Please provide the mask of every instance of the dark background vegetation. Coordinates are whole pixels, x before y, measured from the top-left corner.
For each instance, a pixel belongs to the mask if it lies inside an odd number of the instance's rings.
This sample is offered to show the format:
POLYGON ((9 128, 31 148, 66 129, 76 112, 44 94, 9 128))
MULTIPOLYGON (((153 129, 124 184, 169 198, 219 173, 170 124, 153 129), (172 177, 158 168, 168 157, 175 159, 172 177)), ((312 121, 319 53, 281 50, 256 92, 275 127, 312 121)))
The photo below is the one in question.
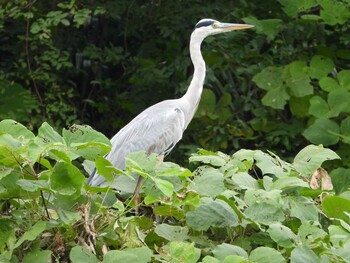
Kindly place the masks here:
MULTIPOLYGON (((321 89, 317 79, 305 75, 305 68, 295 67, 298 72, 291 76, 296 79, 301 76, 305 80, 299 86, 301 93, 295 94, 289 86, 285 90, 277 89, 267 100, 262 100, 266 92, 259 82, 252 79, 268 66, 283 67, 295 61, 302 61, 307 68, 315 54, 331 60, 333 67, 321 77, 329 76, 337 81, 337 72, 349 67, 349 15, 345 1, 305 1, 298 3, 283 1, 92 1, 30 1, 18 0, 2 2, 0 17, 0 53, 0 92, 0 118, 14 118, 35 130, 44 120, 57 128, 68 127, 74 123, 87 124, 111 137, 130 120, 145 108, 161 100, 180 96, 185 92, 193 71, 188 49, 189 38, 193 27, 200 18, 208 17, 228 22, 251 23, 256 25, 255 29, 212 37, 206 40, 202 47, 208 70, 202 104, 196 117, 186 132, 183 140, 171 156, 181 163, 183 153, 190 152, 199 147, 230 152, 243 148, 271 149, 288 157, 295 153, 309 141, 331 145, 346 152, 349 146, 344 143, 344 136, 350 135, 348 128, 341 137, 339 128, 334 131, 336 139, 329 143, 313 138, 321 136, 316 135, 306 138, 301 134, 316 120, 309 110, 311 96, 316 95, 326 99, 328 93, 321 89), (329 8, 330 2, 338 3, 329 8), (277 104, 272 102, 277 97, 277 104)), ((276 81, 276 74, 264 76, 261 82, 276 81)), ((344 118, 344 113, 331 121, 339 126, 344 118)), ((327 126, 321 133, 327 133, 327 126)))

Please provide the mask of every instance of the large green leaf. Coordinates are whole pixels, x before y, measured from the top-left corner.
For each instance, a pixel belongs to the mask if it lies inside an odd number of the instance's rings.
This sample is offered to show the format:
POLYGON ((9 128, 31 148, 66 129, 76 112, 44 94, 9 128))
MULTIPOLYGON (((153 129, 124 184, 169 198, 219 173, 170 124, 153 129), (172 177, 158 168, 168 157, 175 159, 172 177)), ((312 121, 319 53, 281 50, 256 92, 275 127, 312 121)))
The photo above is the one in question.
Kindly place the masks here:
POLYGON ((330 116, 333 117, 337 117, 340 113, 345 112, 350 112, 349 102, 350 100, 350 92, 344 89, 335 89, 328 94, 328 102, 330 109, 330 116))
POLYGON ((93 142, 98 142, 107 145, 111 145, 110 141, 106 136, 99 132, 94 130, 89 126, 85 125, 73 125, 68 129, 63 129, 62 134, 63 137, 67 144, 68 145, 84 143, 93 142))
POLYGON ((51 188, 57 192, 62 195, 80 195, 81 189, 84 184, 86 180, 84 176, 77 167, 70 163, 64 162, 57 162, 52 171, 51 180, 51 188))
POLYGON ((214 253, 215 258, 217 258, 222 262, 227 256, 231 255, 235 255, 245 257, 243 258, 248 258, 248 255, 246 251, 240 247, 233 245, 225 243, 223 243, 221 244, 216 246, 212 251, 213 255, 214 253))
POLYGON ((254 76, 253 81, 262 89, 267 90, 265 91, 270 91, 281 88, 283 85, 283 80, 281 77, 283 73, 284 69, 282 67, 278 67, 270 66, 272 67, 267 67, 262 70, 261 72, 254 76))
POLYGON ((98 263, 99 261, 96 256, 92 253, 92 251, 82 246, 76 246, 71 249, 69 257, 72 262, 73 263, 98 263))
POLYGON ((321 88, 325 91, 330 92, 336 89, 340 88, 340 87, 337 81, 334 79, 330 77, 323 77, 319 80, 319 84, 321 88))
POLYGON ((46 228, 46 222, 42 221, 37 221, 32 227, 19 238, 14 247, 16 248, 20 246, 24 241, 32 241, 36 239, 46 228))
POLYGON ((338 218, 343 220, 349 223, 349 217, 344 214, 344 212, 350 213, 350 200, 337 196, 329 196, 324 199, 322 203, 322 207, 326 215, 331 218, 338 218))
POLYGON ((10 118, 15 119, 18 121, 28 121, 29 117, 30 117, 33 110, 38 109, 39 104, 35 97, 31 93, 29 89, 25 89, 20 85, 16 83, 10 82, 2 78, 5 76, 2 76, 0 80, 0 119, 5 119, 10 118))
POLYGON ((313 201, 308 198, 300 196, 287 196, 289 197, 285 197, 284 201, 288 204, 290 211, 290 215, 293 217, 297 218, 302 222, 313 221, 317 221, 318 219, 318 210, 313 201))
POLYGON ((278 109, 284 109, 286 102, 290 97, 290 96, 287 92, 285 87, 283 86, 270 90, 269 90, 262 99, 262 103, 266 106, 273 107, 271 108, 278 109))
POLYGON ((305 11, 312 7, 317 5, 319 3, 315 0, 305 0, 297 1, 281 0, 277 0, 282 4, 283 8, 283 11, 288 15, 292 17, 298 16, 299 12, 305 11))
POLYGON ((245 209, 244 214, 249 218, 255 222, 259 224, 263 224, 268 225, 284 221, 285 217, 282 209, 280 206, 265 202, 258 202, 260 203, 255 203, 245 209))
POLYGON ((291 263, 306 263, 304 262, 313 263, 319 263, 320 261, 320 259, 309 247, 305 246, 299 246, 295 248, 294 248, 291 253, 291 263))
POLYGON ((270 225, 268 230, 267 231, 272 239, 276 242, 278 246, 283 246, 281 247, 289 248, 293 247, 293 246, 296 241, 296 236, 290 228, 279 223, 275 223, 270 225))
POLYGON ((328 104, 322 97, 318 96, 313 96, 312 98, 311 96, 309 103, 310 101, 309 113, 314 116, 318 118, 321 118, 328 117, 329 113, 329 106, 328 104))
MULTIPOLYGON (((44 250, 38 251, 40 250, 35 250, 27 253, 26 253, 21 262, 22 263, 33 263, 31 262, 40 263, 46 263, 51 262, 51 259, 52 251, 48 250, 44 250)), ((78 261, 74 261, 74 263, 76 262, 78 261)), ((88 263, 87 261, 86 263, 88 263)))
POLYGON ((286 83, 289 88, 289 91, 290 95, 297 97, 304 97, 304 96, 313 94, 313 87, 310 83, 310 79, 308 74, 307 73, 307 67, 306 62, 302 61, 294 61, 287 66, 287 69, 289 74, 287 78, 285 79, 286 83))
POLYGON ((335 67, 333 62, 334 61, 329 58, 323 56, 317 55, 311 59, 309 70, 308 73, 311 78, 321 79, 322 77, 326 77, 334 68, 335 67))
POLYGON ((295 157, 293 163, 295 169, 300 173, 304 175, 310 175, 314 172, 315 172, 317 168, 321 167, 322 163, 327 160, 339 159, 340 157, 333 151, 329 149, 314 145, 309 145, 302 149, 295 157))
POLYGON ((232 227, 238 225, 238 217, 231 207, 227 203, 222 200, 218 199, 217 200, 213 200, 209 198, 205 198, 202 204, 193 211, 186 213, 186 219, 187 225, 193 229, 198 231, 205 230, 209 229, 211 226, 216 227, 232 227))
POLYGON ((129 248, 122 250, 112 250, 108 252, 104 255, 103 262, 104 263, 112 263, 116 262, 131 263, 146 263, 151 261, 152 251, 147 247, 140 247, 138 248, 129 248))
POLYGON ((337 144, 339 140, 339 126, 335 121, 324 118, 319 118, 321 119, 318 119, 306 129, 304 130, 303 135, 307 140, 314 144, 322 144, 326 146, 331 145, 337 144))
POLYGON ((28 139, 32 139, 35 137, 33 133, 24 126, 21 124, 13 120, 7 119, 6 120, 2 120, 0 123, 0 131, 5 133, 9 134, 15 138, 18 138, 22 137, 28 139))
POLYGON ((188 228, 175 225, 169 225, 165 223, 164 223, 156 226, 155 230, 154 230, 156 234, 170 241, 184 241, 188 239, 189 238, 188 233, 188 228))
POLYGON ((343 70, 338 73, 337 77, 339 81, 340 86, 345 89, 348 90, 350 90, 350 70, 343 70))
POLYGON ((350 12, 347 3, 339 1, 321 1, 321 6, 322 8, 320 14, 321 18, 323 19, 325 23, 333 26, 337 24, 344 24, 350 17, 350 12))
POLYGON ((214 197, 220 194, 225 190, 223 174, 221 173, 217 170, 210 167, 201 167, 196 170, 201 174, 200 176, 196 176, 193 181, 193 189, 201 195, 205 195, 209 196, 214 197))
POLYGON ((253 262, 266 263, 282 263, 286 262, 286 261, 280 252, 275 249, 267 247, 259 247, 255 249, 254 249, 249 256, 249 261, 253 262))
POLYGON ((333 186, 336 194, 338 195, 343 192, 348 191, 350 188, 350 169, 348 169, 340 167, 332 171, 331 170, 330 177, 331 177, 333 186))
POLYGON ((200 249, 196 248, 193 243, 182 242, 178 241, 173 241, 163 247, 163 251, 167 253, 163 256, 167 261, 168 262, 181 262, 196 263, 200 257, 201 251, 200 253, 200 249))

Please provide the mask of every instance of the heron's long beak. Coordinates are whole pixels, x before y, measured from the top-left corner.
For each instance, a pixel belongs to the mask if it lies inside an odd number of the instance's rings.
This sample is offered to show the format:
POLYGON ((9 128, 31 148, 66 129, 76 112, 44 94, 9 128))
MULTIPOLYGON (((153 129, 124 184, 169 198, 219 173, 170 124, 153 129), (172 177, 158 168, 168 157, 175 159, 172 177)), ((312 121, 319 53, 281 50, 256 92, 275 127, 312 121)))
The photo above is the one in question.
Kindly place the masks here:
POLYGON ((235 30, 241 30, 248 29, 254 27, 254 25, 245 24, 241 24, 225 23, 221 23, 219 26, 219 27, 223 32, 235 30))

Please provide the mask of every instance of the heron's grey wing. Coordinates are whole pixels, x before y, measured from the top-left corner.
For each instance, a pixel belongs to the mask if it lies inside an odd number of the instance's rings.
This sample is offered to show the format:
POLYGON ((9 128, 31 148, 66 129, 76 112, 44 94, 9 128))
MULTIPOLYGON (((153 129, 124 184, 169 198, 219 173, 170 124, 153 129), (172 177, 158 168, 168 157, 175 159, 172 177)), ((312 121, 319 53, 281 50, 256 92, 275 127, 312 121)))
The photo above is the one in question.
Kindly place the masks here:
MULTIPOLYGON (((176 100, 168 100, 157 104, 147 109, 141 113, 115 135, 111 140, 112 146, 112 150, 106 157, 114 166, 120 169, 124 169, 125 165, 125 161, 124 159, 129 153, 143 150, 149 153, 156 153, 162 155, 167 155, 176 144, 182 137, 183 132, 185 128, 185 118, 183 110, 176 104, 176 100)), ((88 183, 93 186, 97 186, 103 184, 106 180, 96 173, 90 176, 88 183)))

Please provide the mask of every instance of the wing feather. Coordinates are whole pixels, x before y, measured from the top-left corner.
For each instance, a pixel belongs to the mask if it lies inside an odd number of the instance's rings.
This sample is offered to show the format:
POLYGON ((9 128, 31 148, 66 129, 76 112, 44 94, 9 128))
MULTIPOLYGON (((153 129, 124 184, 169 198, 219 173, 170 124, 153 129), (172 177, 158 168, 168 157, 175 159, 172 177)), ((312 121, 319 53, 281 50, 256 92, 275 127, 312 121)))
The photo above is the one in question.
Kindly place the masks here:
MULTIPOLYGON (((143 150, 149 153, 155 153, 161 155, 167 155, 182 137, 183 132, 186 128, 184 111, 177 105, 176 100, 167 100, 154 105, 142 112, 116 134, 111 140, 112 146, 112 150, 106 157, 114 166, 120 169, 125 169, 125 161, 124 159, 129 153, 143 150)), ((97 186, 103 184, 106 180, 96 172, 89 177, 88 183, 93 186, 97 186)))

